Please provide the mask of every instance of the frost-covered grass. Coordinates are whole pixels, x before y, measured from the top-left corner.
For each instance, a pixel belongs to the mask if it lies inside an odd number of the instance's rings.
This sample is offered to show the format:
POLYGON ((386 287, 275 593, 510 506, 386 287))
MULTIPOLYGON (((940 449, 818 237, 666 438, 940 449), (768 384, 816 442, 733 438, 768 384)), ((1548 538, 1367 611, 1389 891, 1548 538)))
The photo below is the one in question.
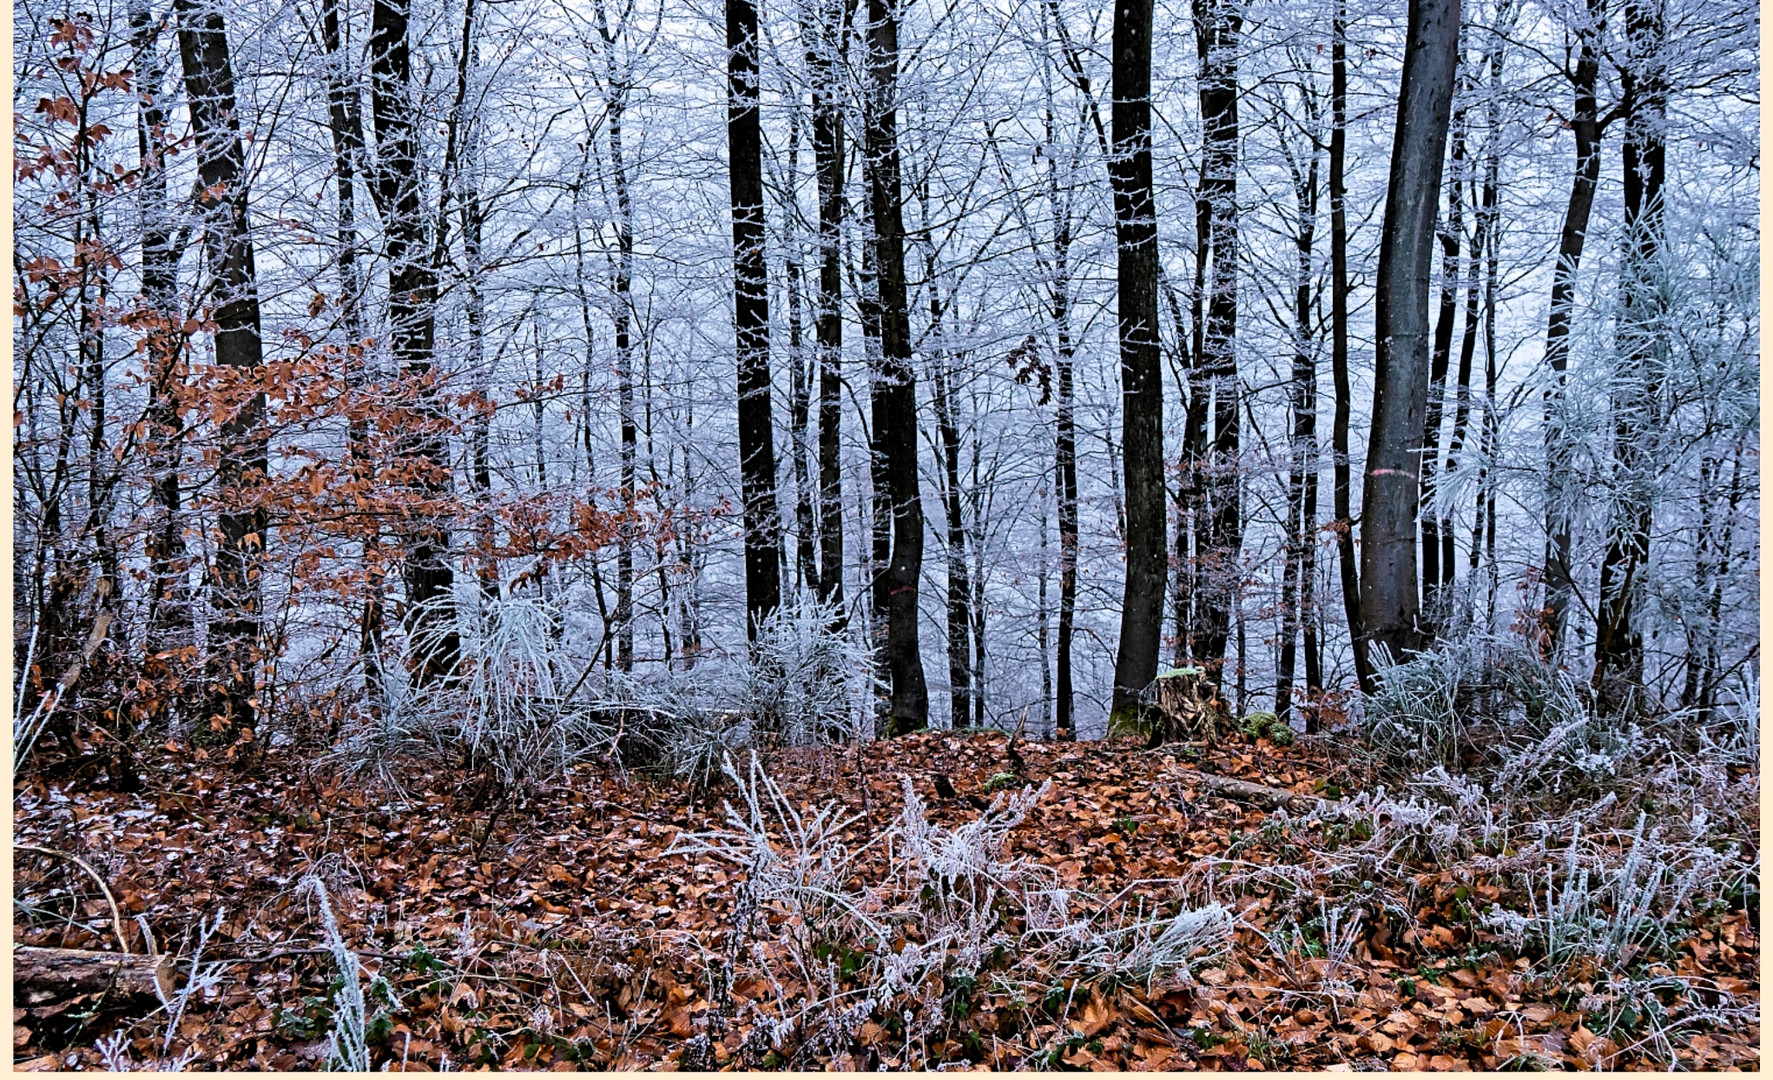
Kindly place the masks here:
POLYGON ((725 828, 679 837, 674 851, 708 856, 745 869, 745 880, 736 887, 735 933, 727 957, 733 968, 764 979, 775 989, 774 1000, 743 1019, 756 1031, 768 1031, 769 1049, 796 1066, 846 1053, 867 1023, 888 1024, 899 1033, 891 1058, 902 1068, 930 1062, 931 1041, 967 1015, 977 995, 1038 996, 1059 983, 1154 983, 1165 978, 1188 982, 1190 969, 1228 947, 1234 923, 1229 912, 1217 903, 1160 914, 1113 902, 1085 916, 1074 910, 1097 902, 1060 885, 1056 870, 1038 859, 1008 853, 1009 837, 1050 789, 1050 782, 998 794, 977 816, 954 827, 936 824, 907 779, 902 810, 886 827, 853 844, 844 838, 858 819, 830 803, 808 811, 794 806, 753 756, 746 772, 725 763, 740 800, 727 804, 725 828))
POLYGON ((601 759, 619 767, 641 766, 703 786, 718 775, 723 757, 754 747, 805 745, 867 736, 873 655, 855 630, 842 627, 839 608, 801 595, 772 614, 759 629, 756 641, 732 654, 710 656, 687 668, 642 674, 603 669, 595 642, 574 640, 563 603, 524 596, 453 604, 453 618, 433 621, 432 638, 408 643, 415 654, 437 649, 449 628, 457 633, 461 662, 457 677, 414 688, 397 657, 385 658, 374 709, 364 709, 340 741, 336 756, 346 764, 392 776, 390 763, 402 756, 424 755, 457 760, 513 789, 563 772, 578 762, 601 759))

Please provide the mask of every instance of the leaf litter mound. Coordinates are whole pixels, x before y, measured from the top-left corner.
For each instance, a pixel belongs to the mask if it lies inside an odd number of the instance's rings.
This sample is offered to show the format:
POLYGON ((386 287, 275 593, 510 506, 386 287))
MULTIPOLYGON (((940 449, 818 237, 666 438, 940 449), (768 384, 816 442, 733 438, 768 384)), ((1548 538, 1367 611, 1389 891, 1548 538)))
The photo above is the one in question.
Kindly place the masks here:
MULTIPOLYGON (((101 1068, 183 1061, 193 1069, 325 1068, 352 1011, 372 1069, 1026 1068, 1064 1070, 1758 1068, 1758 854, 1730 900, 1669 899, 1682 869, 1601 873, 1604 853, 1656 855, 1655 834, 1600 822, 1566 848, 1475 825, 1471 793, 1402 799, 1366 785, 1334 739, 1143 748, 1132 738, 1081 744, 1015 742, 996 732, 930 732, 871 745, 783 750, 703 791, 588 764, 522 798, 502 796, 463 772, 424 771, 369 786, 275 750, 247 765, 171 744, 143 763, 149 782, 129 794, 26 779, 15 794, 15 842, 79 856, 107 879, 133 950, 178 953, 185 997, 147 1015, 122 1013, 97 994, 14 1015, 17 1068, 101 1068), (1226 795, 1218 777, 1293 793, 1278 810, 1226 795)), ((15 943, 117 951, 107 899, 21 854, 15 875, 15 943), (38 918, 53 895, 68 900, 61 918, 38 918)))

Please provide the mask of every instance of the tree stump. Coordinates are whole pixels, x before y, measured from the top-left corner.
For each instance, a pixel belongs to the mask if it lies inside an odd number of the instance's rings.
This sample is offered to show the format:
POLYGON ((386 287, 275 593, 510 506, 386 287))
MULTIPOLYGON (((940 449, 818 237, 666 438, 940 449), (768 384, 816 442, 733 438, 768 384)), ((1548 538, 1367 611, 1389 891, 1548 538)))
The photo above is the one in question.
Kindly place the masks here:
POLYGON ((1147 709, 1148 748, 1171 742, 1202 740, 1211 742, 1231 725, 1230 709, 1218 694, 1218 688, 1202 667, 1188 666, 1161 672, 1147 694, 1151 707, 1147 709))

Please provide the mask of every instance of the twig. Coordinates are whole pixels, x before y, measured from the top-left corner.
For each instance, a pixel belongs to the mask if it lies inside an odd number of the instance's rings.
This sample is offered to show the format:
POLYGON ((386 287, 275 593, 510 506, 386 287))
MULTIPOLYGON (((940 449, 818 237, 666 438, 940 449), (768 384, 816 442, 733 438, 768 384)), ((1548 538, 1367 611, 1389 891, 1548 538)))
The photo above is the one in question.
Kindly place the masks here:
POLYGON ((96 870, 83 860, 71 854, 33 845, 14 843, 16 849, 63 859, 73 863, 88 874, 98 884, 106 899, 111 911, 114 929, 122 953, 130 955, 131 951, 125 932, 119 908, 114 897, 103 878, 96 870))

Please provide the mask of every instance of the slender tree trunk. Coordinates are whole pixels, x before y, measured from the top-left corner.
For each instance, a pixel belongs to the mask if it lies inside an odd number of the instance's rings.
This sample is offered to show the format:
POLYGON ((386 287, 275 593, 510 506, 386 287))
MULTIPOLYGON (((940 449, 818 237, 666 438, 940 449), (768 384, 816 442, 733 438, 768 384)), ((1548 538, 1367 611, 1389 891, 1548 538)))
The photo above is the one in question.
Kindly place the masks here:
MULTIPOLYGON (((1460 356, 1456 379, 1454 420, 1449 438, 1444 476, 1453 477, 1460 467, 1470 417, 1472 372, 1481 319, 1479 265, 1481 256, 1487 249, 1495 215, 1494 189, 1486 183, 1481 196, 1473 195, 1478 203, 1476 227, 1467 265, 1466 296, 1460 356)), ((1454 614, 1453 593, 1456 553, 1456 525, 1450 503, 1439 519, 1440 563, 1447 600, 1441 616, 1450 625, 1454 614)))
POLYGON ((866 140, 864 145, 863 224, 860 249, 854 284, 869 376, 869 495, 867 515, 869 546, 863 570, 869 585, 869 631, 879 653, 876 668, 883 694, 890 695, 891 674, 886 655, 887 611, 891 585, 886 571, 891 557, 893 514, 884 430, 891 426, 884 414, 888 400, 879 390, 883 371, 882 316, 874 234, 873 166, 866 140))
MULTIPOLYGON (((972 444, 971 467, 971 484, 968 497, 972 513, 972 523, 968 533, 970 537, 973 565, 970 576, 971 602, 970 606, 973 649, 973 666, 971 680, 974 727, 986 727, 987 661, 985 585, 987 576, 987 566, 985 562, 986 508, 983 497, 984 489, 980 476, 980 444, 976 438, 972 444)), ((974 416, 980 412, 976 396, 972 403, 974 416)))
MULTIPOLYGON (((1053 232, 1049 312, 1055 339, 1056 425, 1054 461, 1059 539, 1059 599, 1056 642, 1055 737, 1060 740, 1075 739, 1073 665, 1079 536, 1075 369, 1075 346, 1070 325, 1070 250, 1074 239, 1070 197, 1060 184, 1058 153, 1047 154, 1048 197, 1053 216, 1053 232)), ((1059 136, 1049 91, 1045 122, 1047 145, 1057 147, 1059 136)), ((1062 42, 1066 42, 1056 2, 1049 0, 1046 9, 1062 42)), ((1044 614, 1046 580, 1043 560, 1042 609, 1044 614)), ((1087 79, 1079 87, 1088 96, 1087 79)), ((1046 623, 1042 617, 1043 654, 1046 623)), ((1047 539, 1043 525, 1042 544, 1047 539)))
MULTIPOLYGON (((969 578, 960 476, 961 440, 953 397, 952 373, 946 369, 947 357, 938 345, 932 366, 933 397, 942 459, 943 497, 946 522, 948 663, 951 693, 951 728, 967 726, 973 695, 971 641, 972 619, 972 584, 969 578)), ((933 260, 928 261, 931 298, 932 339, 940 340, 940 304, 935 294, 933 260)))
MULTIPOLYGON (((1497 307, 1499 292, 1499 221, 1489 234, 1485 260, 1484 309, 1485 391, 1480 449, 1481 465, 1477 479, 1477 510, 1469 562, 1474 601, 1480 557, 1486 569, 1485 583, 1487 594, 1484 626, 1493 627, 1499 577, 1495 559, 1496 517, 1496 473, 1493 466, 1500 442, 1500 417, 1497 405, 1498 366, 1497 361, 1497 307)), ((1500 165, 1496 140, 1492 140, 1486 156, 1483 202, 1494 212, 1498 200, 1500 165)), ((1492 52, 1491 81, 1492 96, 1500 90, 1501 54, 1500 46, 1492 52)), ((1490 130, 1499 130, 1498 110, 1492 98, 1490 130)))
MULTIPOLYGON (((232 64, 223 16, 213 7, 201 8, 192 0, 175 0, 186 94, 202 189, 198 204, 206 235, 205 250, 214 289, 215 354, 218 363, 250 377, 263 364, 253 247, 248 220, 248 194, 244 151, 237 115, 232 64)), ((262 588, 260 575, 268 523, 255 491, 267 475, 268 449, 264 421, 265 400, 262 391, 253 391, 220 425, 223 445, 217 473, 220 542, 216 551, 210 639, 215 689, 211 707, 223 730, 252 729, 256 713, 255 689, 262 588)))
MULTIPOLYGON (((327 84, 329 125, 334 157, 336 195, 340 325, 345 333, 346 388, 354 397, 362 393, 366 382, 366 332, 362 310, 364 283, 357 264, 356 173, 363 159, 364 141, 360 103, 345 50, 346 20, 341 17, 338 0, 322 0, 321 17, 322 44, 327 56, 327 84)), ((362 539, 365 576, 363 606, 359 619, 359 652, 364 662, 366 684, 374 693, 380 690, 384 616, 379 524, 371 517, 362 539)), ((351 481, 371 493, 377 481, 370 453, 370 430, 365 403, 360 402, 348 422, 347 451, 351 481)))
POLYGON ((443 414, 438 405, 433 372, 437 283, 421 201, 418 120, 412 99, 408 0, 374 0, 369 48, 372 70, 372 106, 379 146, 378 200, 383 210, 389 268, 389 319, 394 357, 417 397, 411 429, 403 433, 401 452, 417 474, 412 484, 419 504, 406 526, 404 571, 407 633, 416 646, 414 681, 420 685, 454 674, 459 661, 459 638, 454 625, 451 537, 442 505, 452 482, 443 414))
POLYGON ((1349 284, 1347 254, 1348 238, 1345 171, 1347 118, 1346 0, 1337 0, 1332 35, 1332 120, 1329 150, 1329 193, 1331 208, 1332 375, 1334 402, 1332 425, 1333 507, 1341 589, 1358 686, 1365 693, 1374 689, 1366 637, 1362 627, 1359 584, 1352 504, 1352 464, 1349 435, 1352 393, 1349 369, 1349 284))
POLYGON ((142 221, 142 301, 151 321, 146 344, 148 369, 147 456, 151 473, 152 522, 146 544, 149 564, 148 647, 149 654, 188 648, 195 642, 187 569, 180 470, 183 427, 178 408, 184 340, 177 292, 176 265, 164 155, 168 117, 162 100, 166 74, 159 50, 160 23, 145 0, 131 0, 129 15, 142 73, 138 87, 138 147, 143 173, 138 187, 142 221))
POLYGON ((1459 0, 1411 0, 1376 290, 1376 363, 1372 429, 1363 487, 1360 589, 1363 632, 1398 661, 1424 643, 1416 564, 1417 511, 1420 499, 1418 445, 1425 420, 1429 375, 1428 300, 1434 238, 1434 220, 1450 117, 1460 24, 1459 0))
POLYGON ((1587 0, 1587 22, 1577 28, 1576 64, 1570 74, 1575 95, 1571 124, 1575 139, 1576 156, 1554 272, 1544 358, 1553 375, 1545 393, 1544 433, 1546 470, 1545 519, 1547 538, 1545 560, 1547 649, 1553 657, 1561 653, 1567 628, 1572 591, 1572 511, 1576 492, 1570 481, 1574 455, 1573 438, 1567 430, 1563 414, 1576 281, 1600 174, 1603 127, 1597 103, 1599 60, 1594 44, 1603 12, 1603 0, 1587 0))
POLYGON ((1608 705, 1622 705, 1629 686, 1643 682, 1643 643, 1636 608, 1649 555, 1654 500, 1655 440, 1661 417, 1663 306, 1660 285, 1663 240, 1667 87, 1662 0, 1629 0, 1625 7, 1627 61, 1620 72, 1626 130, 1622 146, 1626 235, 1618 326, 1617 365, 1612 394, 1614 421, 1614 503, 1600 575, 1594 683, 1608 705))
POLYGON ((1158 250, 1152 171, 1150 101, 1152 0, 1126 0, 1115 8, 1112 67, 1113 90, 1111 175, 1118 260, 1117 284, 1126 485, 1126 570, 1109 730, 1123 730, 1138 723, 1141 696, 1156 676, 1166 572, 1161 360, 1157 306, 1158 250))
MULTIPOLYGON (((1188 663, 1196 656, 1202 622, 1198 617, 1206 537, 1204 488, 1208 414, 1211 392, 1204 365, 1206 273, 1210 262, 1211 203, 1203 194, 1195 199, 1195 264, 1190 293, 1190 314, 1192 321, 1192 348, 1185 350, 1187 392, 1185 397, 1183 445, 1180 452, 1175 553, 1178 575, 1174 611, 1177 665, 1188 663)), ((1173 306, 1172 317, 1181 338, 1181 317, 1173 306)))
POLYGON ((1200 565, 1196 595, 1196 657, 1221 684, 1234 607, 1241 594, 1241 464, 1239 459, 1241 396, 1236 360, 1238 256, 1237 163, 1238 154, 1237 55, 1242 19, 1236 0, 1198 0, 1194 7, 1200 64, 1200 96, 1203 131, 1201 199, 1207 204, 1210 259, 1206 279, 1206 315, 1199 363, 1211 401, 1212 431, 1204 469, 1202 517, 1206 535, 1198 541, 1200 565))
MULTIPOLYGON (((1453 332, 1458 311, 1457 300, 1464 225, 1465 107, 1461 107, 1452 120, 1450 167, 1446 181, 1447 217, 1439 233, 1442 249, 1442 280, 1432 348, 1427 403, 1421 441, 1421 469, 1420 518, 1424 634, 1431 636, 1440 632, 1444 614, 1445 586, 1450 584, 1451 570, 1440 565, 1439 515, 1435 505, 1435 488, 1445 404, 1446 380, 1450 363, 1453 332)), ((1462 80, 1455 74, 1455 97, 1462 80)))
MULTIPOLYGON (((1320 467, 1316 427, 1316 363, 1312 343, 1312 256, 1317 210, 1318 158, 1315 146, 1305 174, 1294 171, 1297 218, 1294 300, 1294 351, 1290 398, 1292 416, 1291 461, 1287 509, 1287 548, 1283 579, 1281 650, 1277 666, 1276 715, 1284 721, 1290 714, 1296 666, 1296 637, 1303 626, 1308 673, 1307 691, 1319 690, 1314 676, 1315 632, 1310 609, 1315 539, 1315 478, 1320 467)), ((1308 714, 1308 723, 1316 724, 1314 710, 1308 714)))
POLYGON ((1056 739, 1058 734, 1053 708, 1054 694, 1053 658, 1050 650, 1051 644, 1049 594, 1050 563, 1048 490, 1043 482, 1039 492, 1041 507, 1039 538, 1040 550, 1037 601, 1037 648, 1041 657, 1042 710, 1037 731, 1044 735, 1050 731, 1056 739))
POLYGON ((618 487, 623 506, 617 536, 617 573, 614 617, 616 668, 624 673, 632 670, 634 661, 634 555, 637 511, 636 498, 638 433, 635 410, 632 279, 633 273, 633 216, 624 138, 625 111, 630 87, 627 75, 614 58, 617 35, 612 32, 603 0, 593 0, 595 23, 610 58, 605 73, 605 102, 612 182, 617 202, 616 232, 617 248, 612 270, 614 296, 612 317, 614 336, 620 435, 618 487))
MULTIPOLYGON (((1471 179, 1472 200, 1476 207, 1476 227, 1470 251, 1464 328, 1457 379, 1455 414, 1446 467, 1447 476, 1453 475, 1461 466, 1471 408, 1471 378, 1480 325, 1487 326, 1486 349, 1494 356, 1494 328, 1495 238, 1498 227, 1498 195, 1501 124, 1500 108, 1503 45, 1499 36, 1492 37, 1482 58, 1491 78, 1485 107, 1486 127, 1483 180, 1471 179), (1485 292, 1480 283, 1480 262, 1489 259, 1491 302, 1487 309, 1480 304, 1485 292)), ((1441 552, 1440 562, 1448 584, 1453 582, 1457 540, 1453 510, 1449 501, 1440 524, 1441 552)), ((1474 576, 1465 589, 1466 604, 1460 605, 1460 617, 1469 620, 1477 582, 1474 576)), ((1504 0, 1495 17, 1501 22, 1508 13, 1508 1, 1504 0)), ((1475 544, 1467 566, 1475 566, 1475 544)))
POLYGON ((817 595, 819 573, 816 554, 815 499, 809 459, 809 427, 811 416, 811 382, 803 334, 803 306, 804 276, 801 264, 798 227, 799 158, 801 135, 801 102, 797 98, 791 110, 788 161, 787 206, 784 212, 787 254, 784 270, 787 281, 789 348, 791 383, 790 428, 795 487, 796 591, 817 595))
POLYGON ((780 605, 781 520, 777 509, 769 365, 767 268, 765 261, 760 119, 759 115, 757 9, 754 0, 726 0, 729 87, 728 96, 729 169, 735 275, 734 295, 738 384, 739 450, 742 492, 748 638, 754 640, 763 621, 780 605))
POLYGON ((847 59, 849 5, 825 0, 819 6, 819 26, 807 36, 813 42, 807 58, 812 75, 812 139, 818 188, 820 265, 816 306, 818 393, 819 540, 820 564, 818 587, 821 600, 842 607, 844 556, 841 455, 842 257, 841 235, 844 204, 844 136, 843 93, 835 74, 847 59))
POLYGON ((467 274, 467 294, 465 306, 468 334, 467 364, 480 379, 485 399, 474 420, 471 431, 471 460, 474 486, 479 507, 480 557, 477 570, 482 598, 497 601, 501 592, 499 563, 495 551, 497 533, 492 494, 490 430, 494 404, 491 398, 491 373, 485 359, 485 297, 480 283, 484 271, 483 238, 484 216, 477 182, 472 173, 475 158, 471 155, 467 161, 469 176, 464 186, 461 209, 464 256, 467 274))
POLYGON ((876 384, 875 435, 886 481, 891 515, 891 551, 884 570, 887 626, 885 658, 892 684, 887 734, 900 734, 927 727, 927 692, 918 641, 918 600, 924 542, 917 459, 915 374, 912 368, 904 255, 904 229, 896 117, 898 85, 898 0, 869 0, 869 109, 866 126, 881 337, 881 369, 876 384))

